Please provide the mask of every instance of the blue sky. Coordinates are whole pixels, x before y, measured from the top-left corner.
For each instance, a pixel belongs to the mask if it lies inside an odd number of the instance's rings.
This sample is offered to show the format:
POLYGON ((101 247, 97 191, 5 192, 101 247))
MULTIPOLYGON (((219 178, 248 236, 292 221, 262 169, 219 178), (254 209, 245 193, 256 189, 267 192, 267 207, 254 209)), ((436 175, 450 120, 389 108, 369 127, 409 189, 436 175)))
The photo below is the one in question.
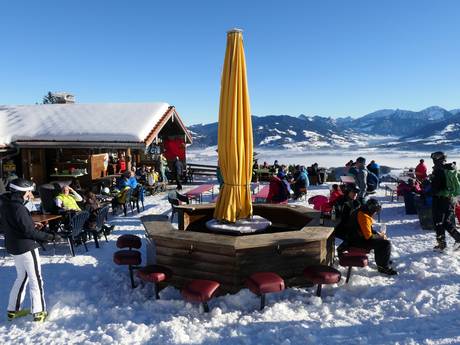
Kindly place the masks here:
POLYGON ((92 0, 67 1, 0 1, 0 104, 28 104, 38 102, 47 91, 69 91, 75 94, 79 103, 165 101, 174 105, 188 124, 217 121, 221 69, 224 56, 227 30, 233 27, 243 27, 252 112, 255 116, 268 114, 358 116, 383 108, 399 108, 417 110, 433 105, 439 105, 448 109, 460 108, 460 1, 389 1, 318 0, 314 1, 103 1, 92 0))

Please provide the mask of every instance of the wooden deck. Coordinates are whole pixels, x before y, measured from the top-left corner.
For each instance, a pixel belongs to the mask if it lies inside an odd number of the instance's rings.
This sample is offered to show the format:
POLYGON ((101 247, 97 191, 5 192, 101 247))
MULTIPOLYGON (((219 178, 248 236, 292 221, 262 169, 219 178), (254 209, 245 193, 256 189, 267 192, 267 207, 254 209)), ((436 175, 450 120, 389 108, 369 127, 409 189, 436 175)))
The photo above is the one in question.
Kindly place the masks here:
POLYGON ((331 263, 333 252, 333 227, 318 226, 319 212, 299 206, 289 205, 254 205, 254 214, 260 215, 270 220, 277 227, 286 226, 289 231, 237 236, 194 231, 189 230, 194 226, 212 217, 214 205, 198 205, 180 206, 183 210, 183 215, 193 219, 183 231, 174 229, 171 224, 163 219, 154 219, 150 216, 142 217, 148 240, 155 244, 156 262, 170 268, 174 273, 171 284, 179 288, 192 279, 209 279, 219 281, 222 285, 219 293, 235 293, 244 287, 244 280, 253 272, 270 271, 280 274, 285 280, 288 286, 303 286, 309 284, 304 279, 302 273, 304 268, 310 264, 331 263))

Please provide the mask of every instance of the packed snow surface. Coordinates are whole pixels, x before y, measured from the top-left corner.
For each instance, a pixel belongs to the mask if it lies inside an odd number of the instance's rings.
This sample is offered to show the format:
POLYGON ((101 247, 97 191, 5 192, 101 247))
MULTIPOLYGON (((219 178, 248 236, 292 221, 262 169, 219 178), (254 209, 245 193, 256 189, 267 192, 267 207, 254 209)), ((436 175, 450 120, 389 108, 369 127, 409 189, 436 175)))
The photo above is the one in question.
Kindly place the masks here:
MULTIPOLYGON (((289 288, 282 292, 267 295, 267 308, 260 312, 258 298, 245 288, 236 294, 217 297, 210 302, 211 313, 203 313, 198 305, 184 302, 179 291, 172 287, 161 290, 161 300, 154 301, 151 285, 141 285, 135 289, 130 288, 127 267, 116 266, 112 261, 112 254, 116 250, 115 241, 120 234, 130 233, 144 237, 144 229, 137 214, 109 219, 116 227, 108 242, 97 250, 91 242, 88 254, 82 247, 77 247, 77 257, 71 257, 66 245, 58 245, 54 256, 52 248, 42 253, 42 266, 49 317, 44 324, 35 324, 28 317, 8 323, 5 313, 0 316, 0 344, 200 344, 280 344, 284 345, 305 344, 460 344, 460 255, 449 252, 445 254, 433 253, 434 232, 421 230, 416 216, 406 216, 402 201, 391 202, 382 189, 376 194, 383 204, 382 219, 387 225, 387 233, 393 244, 393 262, 400 275, 392 277, 377 273, 374 259, 371 253, 369 267, 354 269, 349 285, 344 283, 344 277, 338 284, 324 286, 322 299, 315 296, 315 288, 289 288)), ((5 312, 9 290, 16 276, 12 257, 3 257, 1 249, 0 258, 0 302, 5 312)), ((147 198, 146 210, 140 214, 169 214, 170 208, 164 193, 147 198)), ((327 186, 310 189, 309 196, 320 194, 328 195, 327 186)), ((144 264, 146 246, 144 241, 142 249, 144 264)), ((338 267, 344 276, 347 269, 338 267)), ((447 245, 452 246, 450 237, 447 245)))
POLYGON ((150 132, 168 109, 169 103, 132 103, 112 104, 46 104, 34 105, 0 106, 0 144, 6 144, 19 140, 49 140, 98 141, 116 141, 141 142, 145 140, 150 132))

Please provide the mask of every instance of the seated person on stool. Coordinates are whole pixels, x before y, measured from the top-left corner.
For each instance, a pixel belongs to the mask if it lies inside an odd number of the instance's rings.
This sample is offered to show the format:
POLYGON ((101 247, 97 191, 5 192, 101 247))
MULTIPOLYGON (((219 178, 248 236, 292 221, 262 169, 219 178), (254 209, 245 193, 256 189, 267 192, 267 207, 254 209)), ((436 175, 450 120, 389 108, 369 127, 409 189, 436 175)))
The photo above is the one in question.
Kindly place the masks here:
POLYGON ((91 192, 88 192, 86 196, 85 205, 85 210, 89 212, 90 215, 86 223, 87 228, 92 229, 96 228, 96 224, 97 212, 101 206, 95 194, 91 192))
POLYGON ((118 206, 123 205, 126 203, 127 193, 131 188, 127 185, 126 185, 120 190, 116 189, 115 188, 114 193, 116 193, 115 197, 112 200, 112 209, 115 215, 115 212, 118 208, 118 206))
POLYGON ((303 194, 307 192, 307 188, 309 187, 309 179, 306 170, 304 166, 301 166, 298 173, 297 177, 294 182, 292 186, 293 186, 294 194, 294 199, 298 199, 303 194))
POLYGON ((350 246, 354 247, 374 249, 375 259, 379 272, 389 275, 396 275, 397 271, 390 267, 391 245, 385 234, 378 233, 372 229, 373 219, 372 217, 381 210, 381 206, 377 200, 371 198, 362 206, 357 210, 353 211, 348 222, 347 241, 350 246))

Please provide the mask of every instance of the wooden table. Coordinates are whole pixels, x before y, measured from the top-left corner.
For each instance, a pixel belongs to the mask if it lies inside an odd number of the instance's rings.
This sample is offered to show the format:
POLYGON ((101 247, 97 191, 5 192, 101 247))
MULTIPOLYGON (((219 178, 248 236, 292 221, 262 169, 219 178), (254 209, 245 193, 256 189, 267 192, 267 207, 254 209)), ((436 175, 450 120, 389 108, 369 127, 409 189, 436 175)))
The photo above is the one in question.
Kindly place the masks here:
POLYGON ((48 214, 33 214, 32 217, 33 221, 39 223, 41 223, 45 225, 54 220, 58 220, 62 219, 62 216, 60 215, 48 214))

